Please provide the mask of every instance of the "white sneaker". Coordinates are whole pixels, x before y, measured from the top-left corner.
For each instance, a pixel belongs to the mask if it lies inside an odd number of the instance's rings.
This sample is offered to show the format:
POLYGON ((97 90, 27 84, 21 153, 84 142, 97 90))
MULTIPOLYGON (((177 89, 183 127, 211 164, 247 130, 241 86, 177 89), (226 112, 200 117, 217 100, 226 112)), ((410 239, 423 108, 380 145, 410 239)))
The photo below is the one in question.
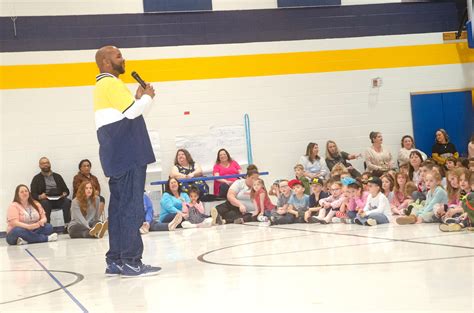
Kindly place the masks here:
POLYGON ((268 217, 267 217, 263 215, 259 215, 257 218, 257 221, 260 222, 266 222, 268 221, 268 217))
POLYGON ((270 220, 266 220, 268 221, 261 222, 257 225, 263 227, 267 227, 271 226, 271 224, 270 220))
POLYGON ((17 241, 17 245, 23 245, 28 244, 28 242, 20 237, 18 237, 17 241))
POLYGON ((198 225, 198 227, 205 228, 211 227, 212 225, 212 223, 213 219, 211 218, 206 218, 205 220, 198 225))
POLYGON ((333 222, 331 223, 341 223, 343 222, 341 218, 337 217, 333 217, 331 221, 333 222))
POLYGON ((377 225, 377 221, 374 219, 370 218, 367 220, 367 224, 370 226, 373 226, 377 225))
POLYGON ((48 242, 57 241, 58 237, 57 233, 52 233, 52 234, 48 236, 48 242))
POLYGON ((177 213, 173 220, 168 224, 168 227, 169 231, 172 231, 176 229, 177 227, 181 222, 183 218, 181 213, 177 213))
POLYGON ((145 234, 149 233, 149 227, 150 227, 148 223, 146 221, 140 228, 139 230, 141 234, 145 234))
POLYGON ((192 222, 187 221, 183 221, 181 224, 181 225, 184 229, 195 228, 198 226, 195 224, 190 223, 192 222))

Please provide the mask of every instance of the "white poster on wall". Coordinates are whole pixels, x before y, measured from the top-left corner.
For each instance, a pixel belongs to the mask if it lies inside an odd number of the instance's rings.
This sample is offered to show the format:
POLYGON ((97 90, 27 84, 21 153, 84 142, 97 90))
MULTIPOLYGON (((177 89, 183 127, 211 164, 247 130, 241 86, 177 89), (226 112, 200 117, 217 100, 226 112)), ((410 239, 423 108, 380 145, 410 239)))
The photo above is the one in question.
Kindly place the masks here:
POLYGON ((231 157, 237 161, 241 166, 248 163, 247 159, 245 135, 244 127, 239 125, 235 126, 230 126, 210 127, 208 134, 195 135, 189 136, 176 136, 175 139, 177 149, 184 148, 189 151, 194 161, 200 164, 204 173, 207 174, 211 174, 217 157, 217 153, 219 149, 224 148, 230 153, 231 157))
POLYGON ((160 140, 158 131, 149 128, 148 132, 152 146, 153 151, 155 156, 156 162, 147 166, 147 172, 161 172, 162 170, 161 152, 160 145, 160 140))

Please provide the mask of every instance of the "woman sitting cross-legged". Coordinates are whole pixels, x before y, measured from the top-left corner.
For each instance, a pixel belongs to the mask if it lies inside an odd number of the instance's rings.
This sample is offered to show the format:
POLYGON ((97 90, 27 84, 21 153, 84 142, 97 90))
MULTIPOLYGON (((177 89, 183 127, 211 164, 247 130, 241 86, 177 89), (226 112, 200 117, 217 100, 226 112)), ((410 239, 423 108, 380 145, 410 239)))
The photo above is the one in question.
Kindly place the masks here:
POLYGON ((7 216, 7 233, 6 240, 9 245, 17 245, 32 243, 37 243, 57 240, 57 234, 53 232, 53 228, 51 224, 46 223, 47 220, 45 212, 40 203, 34 200, 33 199, 27 185, 18 185, 15 190, 15 195, 12 204, 9 206, 7 216))
POLYGON ((92 183, 88 181, 84 181, 80 185, 77 191, 76 196, 73 200, 71 206, 71 221, 68 227, 68 232, 71 238, 102 238, 108 229, 108 221, 102 222, 100 220, 100 200, 96 193, 92 183))
POLYGON ((144 192, 143 198, 144 202, 145 220, 140 228, 140 234, 146 234, 151 231, 171 231, 175 230, 177 226, 181 223, 182 219, 182 214, 177 214, 170 223, 161 223, 160 221, 153 218, 154 213, 153 204, 149 196, 144 192))
POLYGON ((162 197, 160 203, 161 208, 160 212, 159 223, 169 223, 173 221, 180 226, 183 216, 182 210, 184 205, 191 201, 187 193, 181 190, 181 186, 175 178, 170 177, 167 182, 165 186, 165 192, 162 197))

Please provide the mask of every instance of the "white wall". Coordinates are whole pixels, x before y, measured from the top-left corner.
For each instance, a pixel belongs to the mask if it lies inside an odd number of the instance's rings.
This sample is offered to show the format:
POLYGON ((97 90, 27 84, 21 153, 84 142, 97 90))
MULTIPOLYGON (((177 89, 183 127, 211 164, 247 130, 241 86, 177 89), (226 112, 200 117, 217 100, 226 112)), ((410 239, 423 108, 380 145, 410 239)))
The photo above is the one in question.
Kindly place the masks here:
MULTIPOLYGON (((64 15, 112 14, 139 13, 143 13, 143 0, 108 0, 104 1, 90 0, 0 0, 0 16, 41 16, 64 15)), ((213 10, 237 10, 258 9, 277 8, 277 0, 213 0, 213 10)), ((348 5, 384 3, 402 2, 400 0, 342 0, 341 5, 348 5)))
POLYGON ((213 10, 238 10, 257 9, 261 9, 278 8, 277 0, 212 0, 213 10))
MULTIPOLYGON (((162 149, 163 178, 168 174, 175 154, 175 135, 207 133, 209 126, 242 124, 244 113, 250 113, 254 160, 261 170, 268 170, 272 174, 264 179, 269 183, 275 178, 292 177, 292 168, 304 151, 308 141, 319 142, 323 154, 326 140, 333 138, 343 150, 353 153, 362 152, 369 144, 368 133, 373 130, 382 131, 386 144, 395 156, 399 148, 399 140, 403 135, 412 133, 410 106, 410 92, 456 89, 473 87, 474 64, 468 64, 310 74, 154 83, 158 93, 157 100, 146 119, 148 127, 159 131, 162 149), (383 78, 383 85, 379 90, 370 88, 370 80, 375 77, 383 78), (183 111, 191 111, 190 116, 184 116, 183 111)), ((108 199, 107 183, 100 167, 92 106, 92 86, 84 87, 1 90, 0 147, 1 174, 0 179, 0 217, 5 216, 16 185, 23 183, 30 184, 32 177, 39 171, 37 161, 42 155, 50 158, 53 170, 61 174, 70 188, 80 159, 89 158, 93 164, 92 172, 98 176, 108 199)), ((122 51, 127 59, 182 57, 196 54, 203 55, 225 54, 230 51, 241 54, 292 51, 310 51, 375 46, 402 45, 418 43, 439 43, 441 34, 389 36, 380 37, 252 44, 163 48, 126 49, 122 51)), ((56 52, 1 54, 3 64, 32 64, 58 54, 64 55, 55 62, 91 61, 94 51, 56 52)), ((6 230, 5 219, 0 218, 0 231, 6 230)))
POLYGON ((100 14, 113 14, 136 13, 143 13, 143 0, 107 0, 103 1, 91 0, 0 0, 0 16, 41 16, 64 15, 77 15, 100 14))

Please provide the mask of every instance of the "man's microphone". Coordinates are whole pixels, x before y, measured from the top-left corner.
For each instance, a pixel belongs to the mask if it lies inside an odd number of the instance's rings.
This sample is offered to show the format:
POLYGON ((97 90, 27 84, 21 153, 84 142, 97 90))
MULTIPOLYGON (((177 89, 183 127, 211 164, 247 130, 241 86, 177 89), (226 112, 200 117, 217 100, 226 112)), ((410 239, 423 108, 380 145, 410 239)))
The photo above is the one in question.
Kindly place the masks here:
POLYGON ((131 75, 145 90, 146 86, 146 83, 139 75, 136 71, 133 71, 131 74, 131 75))

